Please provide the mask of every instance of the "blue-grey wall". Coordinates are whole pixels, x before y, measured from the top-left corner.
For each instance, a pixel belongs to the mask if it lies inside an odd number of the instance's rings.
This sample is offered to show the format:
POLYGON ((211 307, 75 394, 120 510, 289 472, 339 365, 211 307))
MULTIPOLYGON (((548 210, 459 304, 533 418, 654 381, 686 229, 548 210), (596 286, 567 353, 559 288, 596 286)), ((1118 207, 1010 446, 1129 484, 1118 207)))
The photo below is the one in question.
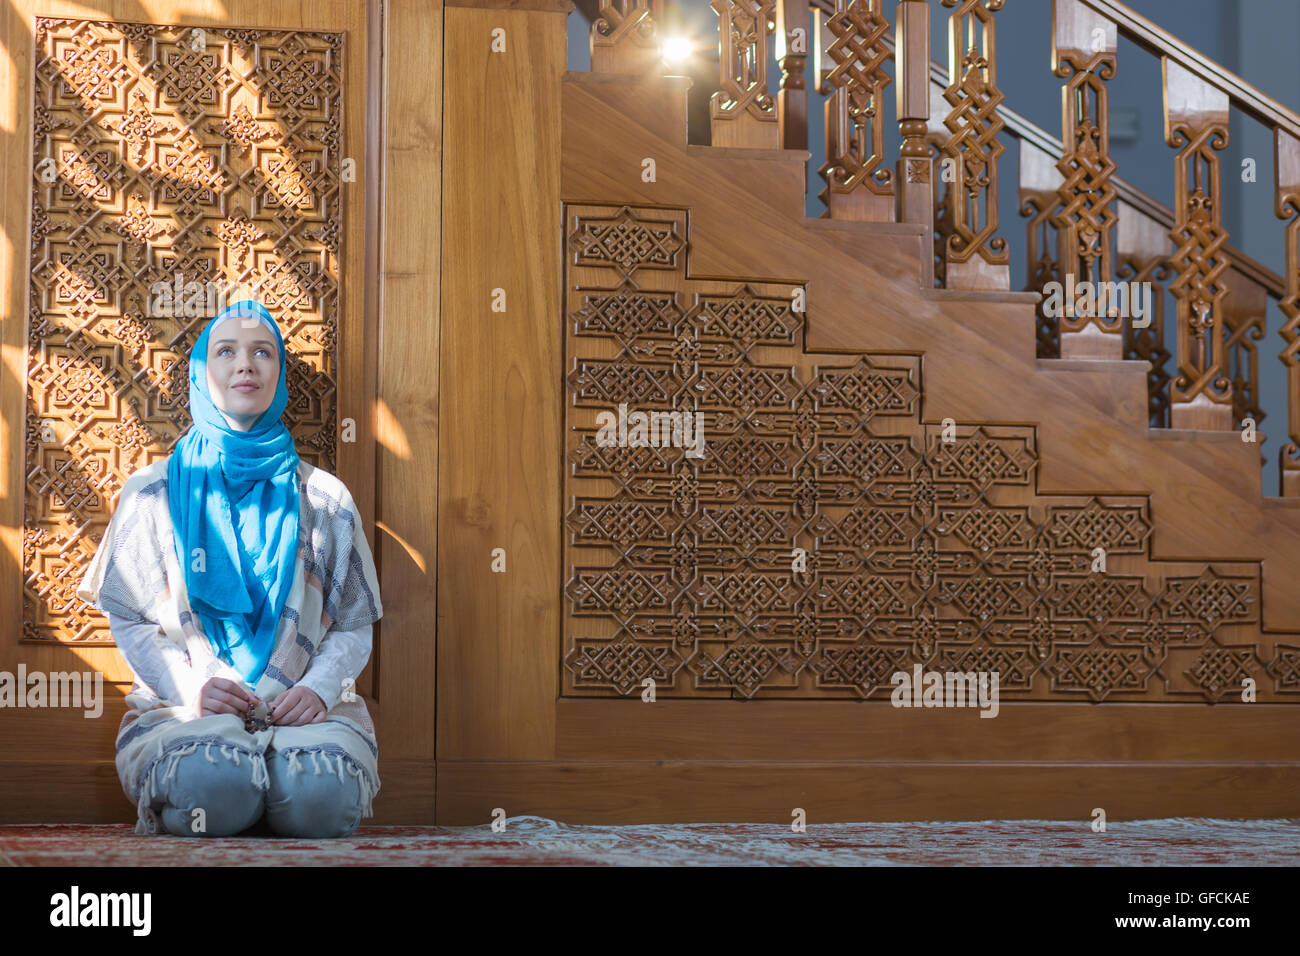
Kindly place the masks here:
MULTIPOLYGON (((1291 109, 1300 112, 1300 59, 1296 46, 1300 33, 1300 4, 1293 0, 1127 0, 1130 8, 1291 109)), ((1136 142, 1111 141, 1119 176, 1167 205, 1173 205, 1173 149, 1164 144, 1161 69, 1160 60, 1120 37, 1117 75, 1109 85, 1112 129, 1135 128, 1136 142)), ((1236 246, 1276 272, 1283 273, 1283 223, 1273 215, 1273 149, 1271 131, 1234 109, 1230 122, 1230 145, 1222 152, 1223 222, 1236 246), (1255 160, 1255 183, 1241 182, 1242 159, 1255 160)), ((1009 0, 996 15, 998 85, 1006 94, 1008 106, 1059 138, 1061 130, 1061 82, 1050 70, 1051 0, 1009 0)), ((1262 474, 1264 494, 1277 494, 1276 451, 1286 434, 1284 377, 1277 356, 1283 342, 1276 332, 1284 317, 1270 304, 1266 338, 1260 342, 1261 398, 1266 417, 1260 430, 1269 436, 1262 449, 1269 461, 1262 474)), ((1004 133, 1005 152, 1000 160, 999 231, 1009 240, 1013 289, 1023 287, 1026 275, 1024 222, 1017 212, 1017 142, 1004 133)), ((716 16, 706 0, 671 0, 665 6, 696 38, 716 44, 716 16)), ((818 217, 825 208, 817 196, 824 184, 817 171, 824 161, 824 132, 820 107, 810 110, 810 153, 807 213, 818 217)), ((576 13, 569 18, 569 69, 589 70, 588 22, 576 13)), ((932 0, 932 58, 947 63, 947 8, 932 0)), ((893 95, 885 96, 886 156, 897 156, 898 138, 893 95)), ((884 11, 892 23, 897 0, 883 0, 884 11)), ((777 74, 772 69, 772 91, 776 92, 777 74)), ((700 87, 693 96, 711 92, 700 87)), ((1174 351, 1172 335, 1166 345, 1174 351)))

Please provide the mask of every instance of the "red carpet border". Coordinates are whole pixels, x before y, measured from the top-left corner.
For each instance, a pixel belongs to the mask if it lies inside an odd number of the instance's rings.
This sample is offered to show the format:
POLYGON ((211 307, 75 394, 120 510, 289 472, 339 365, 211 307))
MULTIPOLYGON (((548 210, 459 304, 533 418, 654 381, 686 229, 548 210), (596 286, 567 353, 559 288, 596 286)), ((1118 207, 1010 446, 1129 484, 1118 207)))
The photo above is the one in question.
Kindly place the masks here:
POLYGON ((243 837, 215 839, 136 836, 129 825, 21 825, 0 827, 0 865, 77 867, 301 865, 314 866, 749 866, 1046 865, 1080 866, 1219 865, 1300 865, 1300 820, 1255 820, 1169 819, 1108 823, 1105 833, 1092 832, 1089 821, 1019 821, 809 824, 802 834, 774 824, 688 824, 578 827, 528 815, 507 819, 505 832, 494 833, 488 825, 469 827, 365 827, 341 840, 301 840, 243 837))

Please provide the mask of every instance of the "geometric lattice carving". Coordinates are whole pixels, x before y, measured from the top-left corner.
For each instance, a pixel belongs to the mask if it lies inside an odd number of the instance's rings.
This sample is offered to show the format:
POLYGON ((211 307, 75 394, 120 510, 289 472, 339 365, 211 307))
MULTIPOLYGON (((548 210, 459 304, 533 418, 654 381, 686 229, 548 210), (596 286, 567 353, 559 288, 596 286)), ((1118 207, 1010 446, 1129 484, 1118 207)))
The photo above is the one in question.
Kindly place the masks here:
POLYGON ((289 403, 284 416, 305 461, 335 470, 335 355, 340 303, 342 92, 343 34, 212 28, 37 18, 35 41, 30 304, 27 363, 26 478, 23 537, 24 641, 109 643, 104 617, 74 596, 109 518, 113 500, 133 471, 167 455, 188 425, 188 355, 192 342, 220 306, 250 290, 273 311, 286 342, 289 403), (173 315, 159 308, 158 284, 175 289, 178 278, 183 291, 173 315))
MULTIPOLYGON (((1138 253, 1119 251, 1115 279, 1132 283, 1150 283, 1151 289, 1149 328, 1134 329, 1131 322, 1124 323, 1124 359, 1149 362, 1148 381, 1148 420, 1151 428, 1166 428, 1170 426, 1170 383, 1173 377, 1167 367, 1172 355, 1165 347, 1165 286, 1174 273, 1166 256, 1157 254, 1144 256, 1138 253)), ((1139 215, 1132 207, 1126 207, 1124 215, 1139 215)))
POLYGON ((827 17, 825 28, 832 37, 824 56, 830 65, 818 88, 829 95, 826 105, 826 160, 818 171, 827 183, 819 196, 827 206, 830 218, 893 220, 892 171, 881 167, 884 159, 883 125, 884 121, 883 97, 885 87, 893 81, 883 66, 892 59, 892 51, 880 41, 890 32, 889 20, 880 12, 878 0, 836 0, 834 13, 827 17))
POLYGON ((941 0, 944 6, 956 7, 949 19, 949 85, 942 93, 950 108, 943 122, 950 134, 941 151, 946 161, 951 161, 954 184, 948 194, 949 229, 945 251, 949 264, 967 263, 974 255, 995 266, 1009 263, 1006 239, 996 235, 998 219, 997 159, 1005 150, 997 136, 1005 124, 996 109, 1005 98, 996 81, 996 52, 994 12, 1002 8, 1005 0, 941 0))
POLYGON ((779 129, 775 98, 768 91, 768 73, 770 56, 770 27, 774 26, 775 0, 710 0, 710 6, 719 17, 719 87, 709 99, 713 145, 738 145, 746 128, 756 129, 761 143, 775 148, 779 143, 779 129))
POLYGON ((1238 701, 1242 675, 1256 679, 1260 699, 1293 700, 1300 691, 1300 652, 1260 632, 1259 564, 1151 561, 1151 518, 1146 497, 1037 494, 1037 443, 1033 428, 980 424, 957 426, 956 436, 920 419, 919 357, 805 353, 803 315, 793 310, 790 284, 689 276, 685 210, 571 204, 566 207, 566 422, 563 693, 569 696, 638 696, 646 677, 667 697, 885 698, 894 672, 920 663, 929 669, 997 671, 1007 699, 1238 701), (597 441, 599 412, 614 413, 621 402, 630 411, 703 414, 703 457, 671 444, 605 447, 597 441), (583 239, 641 221, 648 235, 625 234, 618 247, 646 249, 644 264, 618 256, 593 257, 583 239), (681 240, 665 270, 662 236, 681 240), (793 561, 795 548, 804 549, 806 567, 793 561), (1106 571, 1093 570, 1103 548, 1106 571))
MULTIPOLYGON (((1068 79, 1063 91, 1063 154, 1056 167, 1063 178, 1059 190, 1060 207, 1054 217, 1059 230, 1059 256, 1062 269, 1077 282, 1099 283, 1112 281, 1113 235, 1117 214, 1113 205, 1118 192, 1110 179, 1117 166, 1109 155, 1109 125, 1106 81, 1115 77, 1116 57, 1113 47, 1095 41, 1107 32, 1100 17, 1089 19, 1086 30, 1094 43, 1085 51, 1080 36, 1058 24, 1053 46, 1054 74, 1068 79)), ((1062 332, 1082 331, 1091 322, 1099 331, 1120 334, 1121 318, 1112 305, 1103 312, 1099 301, 1096 308, 1084 308, 1079 315, 1071 307, 1062 315, 1060 323, 1062 332)), ((1057 3, 1057 16, 1082 13, 1078 5, 1057 3)))
POLYGON ((1228 97, 1178 64, 1165 61, 1167 145, 1181 149, 1175 159, 1175 225, 1168 233, 1175 247, 1168 261, 1174 277, 1168 288, 1177 300, 1177 375, 1171 383, 1171 409, 1174 427, 1180 427, 1179 416, 1194 403, 1226 413, 1218 417, 1231 428, 1229 413, 1233 399, 1232 383, 1224 374, 1223 300, 1228 291, 1224 275, 1229 263, 1225 248, 1228 235, 1223 223, 1219 152, 1229 144, 1228 97))

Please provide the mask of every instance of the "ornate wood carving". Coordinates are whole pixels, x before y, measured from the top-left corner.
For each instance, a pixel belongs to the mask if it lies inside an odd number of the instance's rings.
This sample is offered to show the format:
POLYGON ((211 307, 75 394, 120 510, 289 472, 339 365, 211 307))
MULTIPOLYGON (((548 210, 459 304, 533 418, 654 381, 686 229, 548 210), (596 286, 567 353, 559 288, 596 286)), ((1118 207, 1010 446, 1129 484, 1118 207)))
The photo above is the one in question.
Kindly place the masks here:
POLYGON ((719 15, 720 59, 720 89, 714 93, 710 101, 712 145, 725 147, 780 148, 780 133, 775 100, 768 92, 769 36, 775 27, 775 0, 710 0, 710 5, 719 15))
POLYGON ((997 159, 1005 149, 996 137, 1005 124, 995 110, 1005 97, 996 84, 996 49, 993 13, 1003 7, 1004 0, 942 0, 944 6, 956 8, 949 18, 949 85, 943 96, 951 108, 944 121, 950 135, 942 150, 954 180, 949 195, 951 229, 946 248, 946 282, 949 288, 1009 289, 1009 256, 1005 239, 996 235, 998 220, 997 159))
POLYGON ((652 69, 660 56, 655 18, 651 0, 599 0, 599 15, 592 23, 589 40, 592 72, 605 72, 643 74, 652 69))
MULTIPOLYGON (((932 152, 931 169, 933 214, 933 270, 935 287, 947 287, 947 251, 949 239, 954 233, 952 217, 956 200, 952 193, 956 187, 954 175, 945 174, 943 160, 947 158, 944 149, 951 135, 944 122, 950 108, 944 95, 945 87, 933 79, 929 86, 930 104, 924 143, 932 152)), ((956 165, 954 159, 949 165, 949 170, 956 165)))
POLYGON ((803 313, 794 311, 801 285, 689 275, 687 210, 573 204, 566 208, 566 423, 563 694, 640 697, 645 679, 654 679, 657 695, 688 697, 888 698, 897 670, 998 671, 1006 699, 1238 701, 1243 677, 1259 680, 1261 699, 1295 699, 1300 663, 1260 633, 1259 564, 1159 562, 1150 558, 1151 519, 1145 497, 1038 494, 1035 429, 984 424, 944 427, 920 419, 919 357, 805 353, 803 313), (599 414, 615 415, 621 403, 627 412, 698 411, 703 417, 703 457, 688 457, 689 428, 657 445, 602 444, 599 414), (1106 571, 1095 570, 1096 548, 1105 548, 1106 571))
MULTIPOLYGON (((1054 214, 1060 204, 1059 188, 1062 181, 1061 173, 1049 154, 1022 138, 1019 145, 1019 213, 1029 220, 1026 225, 1026 291, 1033 291, 1045 296, 1046 287, 1050 282, 1064 283, 1058 252, 1058 234, 1060 226, 1054 214)), ((1044 298, 1036 305, 1036 327, 1037 355, 1042 358, 1058 358, 1061 350, 1059 316, 1048 314, 1044 298)))
POLYGON ((1178 374, 1171 385, 1171 421, 1174 428, 1226 429, 1232 427, 1232 384, 1223 373, 1222 301, 1227 289, 1222 277, 1229 261, 1223 248, 1229 236, 1221 224, 1220 164, 1216 152, 1228 146, 1229 97, 1165 56, 1163 60, 1165 93, 1165 134, 1168 145, 1181 149, 1175 160, 1175 226, 1169 233, 1176 247, 1169 263, 1178 275, 1169 287, 1177 301, 1178 374))
POLYGON ((889 29, 889 21, 881 14, 879 0, 835 0, 835 11, 823 24, 819 17, 817 75, 820 81, 819 91, 825 94, 826 160, 819 171, 827 184, 820 194, 830 218, 866 221, 893 221, 894 215, 892 171, 884 165, 884 127, 883 90, 893 81, 883 66, 894 58, 891 50, 882 41, 889 29), (828 43, 822 35, 823 29, 831 35, 828 43), (832 66, 823 67, 823 56, 832 66))
POLYGON ((1300 139, 1275 128, 1275 209, 1277 217, 1288 221, 1285 228, 1285 293, 1277 305, 1287 320, 1278 331, 1287 343, 1279 357, 1286 368, 1288 424, 1288 441, 1282 447, 1279 454, 1280 494, 1286 496, 1300 496, 1300 360, 1296 357, 1300 349, 1300 139))
POLYGON ((1259 425, 1267 415, 1260 405, 1257 343, 1265 338, 1265 322, 1268 306, 1267 290, 1236 269, 1231 267, 1225 274, 1227 292, 1223 300, 1223 333, 1224 371, 1232 384, 1234 424, 1240 425, 1248 415, 1259 425))
POLYGON ((113 501, 131 472, 167 454, 188 424, 187 350, 222 300, 201 295, 205 281, 234 301, 239 286, 254 291, 276 316, 287 342, 290 403, 285 415, 305 460, 333 470, 335 457, 335 341, 340 308, 342 34, 208 28, 43 18, 36 20, 29 333, 27 362, 26 481, 23 537, 24 641, 106 643, 111 639, 103 617, 74 595, 109 517, 113 501), (158 314, 158 284, 172 289, 192 285, 173 316, 158 314))
POLYGON ((1169 428, 1169 384, 1172 376, 1166 367, 1172 356, 1165 346, 1165 287, 1173 273, 1168 260, 1171 247, 1168 232, 1162 224, 1120 200, 1118 206, 1116 278, 1121 281, 1150 284, 1152 292, 1150 326, 1137 330, 1130 321, 1124 324, 1124 358, 1145 360, 1149 365, 1148 377, 1149 425, 1155 428, 1169 428))
MULTIPOLYGON (((1116 74, 1116 25, 1074 0, 1053 0, 1053 72, 1068 80, 1063 90, 1062 121, 1064 152, 1056 166, 1063 178, 1058 190, 1061 204, 1054 214, 1059 230, 1059 261, 1062 272, 1073 275, 1072 288, 1085 281, 1096 285, 1111 281, 1116 191, 1110 180, 1117 166, 1109 156, 1106 82, 1116 74)), ((1100 304, 1082 310, 1074 302, 1066 303, 1060 321, 1061 357, 1119 358, 1122 352, 1122 317, 1111 303, 1105 313, 1099 311, 1100 304)))

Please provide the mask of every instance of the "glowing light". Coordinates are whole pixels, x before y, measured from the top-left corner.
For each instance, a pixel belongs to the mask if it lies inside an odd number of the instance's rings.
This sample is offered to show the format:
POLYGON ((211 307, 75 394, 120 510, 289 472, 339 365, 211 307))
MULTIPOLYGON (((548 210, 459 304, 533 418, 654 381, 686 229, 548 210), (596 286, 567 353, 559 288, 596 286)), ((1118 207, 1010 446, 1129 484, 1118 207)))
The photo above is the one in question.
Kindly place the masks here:
POLYGON ((662 57, 665 61, 679 63, 689 58, 693 51, 693 43, 690 38, 682 36, 673 36, 664 40, 662 57))

